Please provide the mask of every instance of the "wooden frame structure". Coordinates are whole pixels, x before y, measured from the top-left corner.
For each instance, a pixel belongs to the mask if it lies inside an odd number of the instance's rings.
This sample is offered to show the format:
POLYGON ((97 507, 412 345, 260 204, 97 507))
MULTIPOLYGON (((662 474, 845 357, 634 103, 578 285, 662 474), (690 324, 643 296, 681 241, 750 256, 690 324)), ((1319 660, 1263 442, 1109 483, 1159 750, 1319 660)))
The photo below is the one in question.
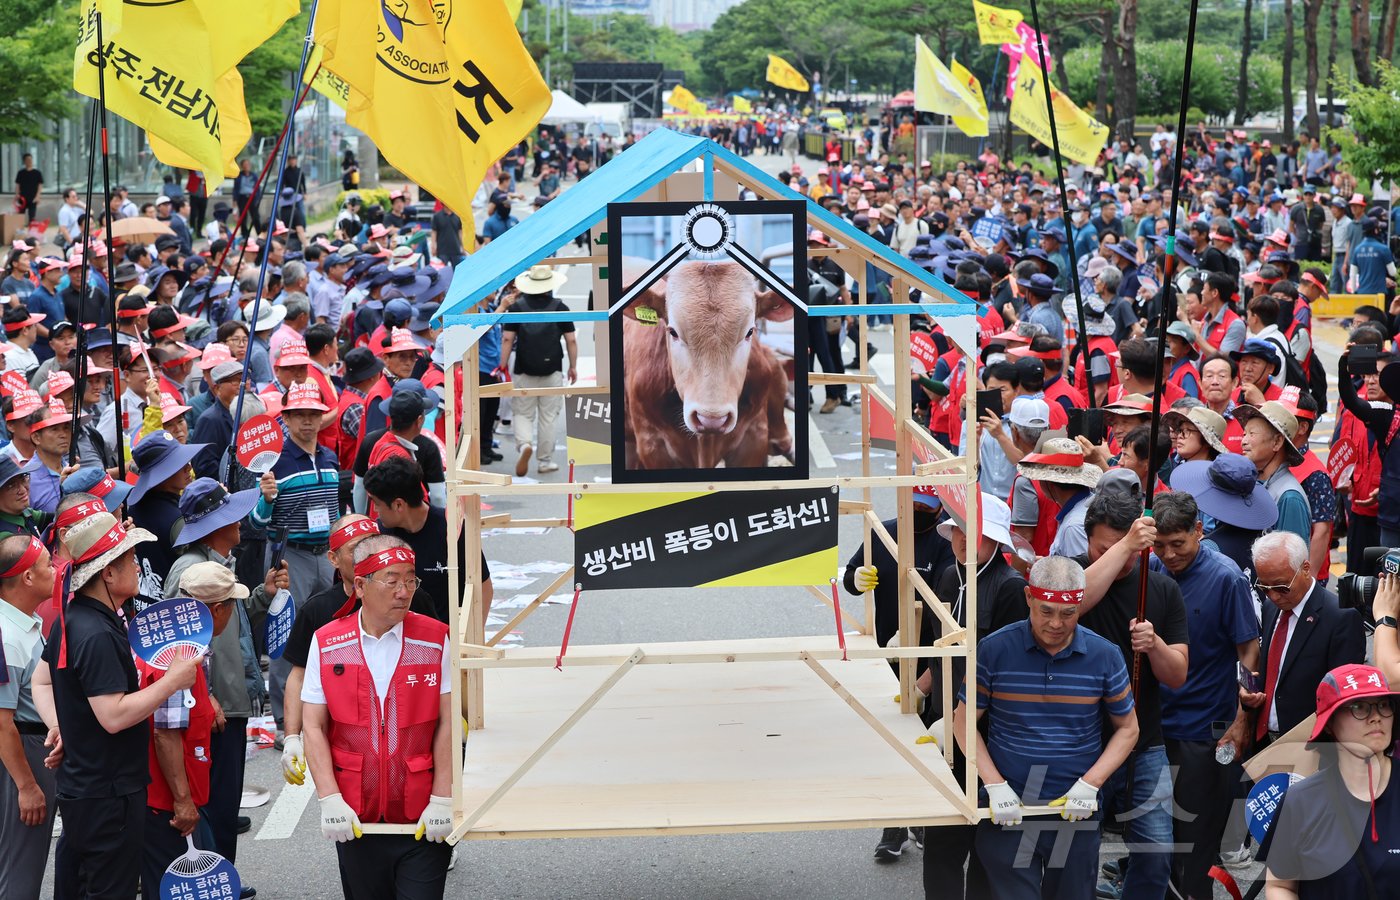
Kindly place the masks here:
MULTIPOLYGON (((913 707, 916 659, 932 658, 943 667, 943 707, 952 710, 952 659, 976 668, 975 630, 963 629, 914 566, 912 486, 953 483, 966 488, 968 520, 977 520, 976 441, 967 441, 969 457, 954 457, 914 420, 910 379, 896 379, 892 399, 880 390, 867 362, 865 315, 893 314, 896 348, 909 346, 910 314, 930 314, 969 355, 977 353, 975 307, 950 288, 809 202, 808 225, 825 233, 833 245, 810 252, 829 256, 860 282, 858 303, 838 310, 859 316, 859 371, 843 374, 811 373, 810 384, 849 383, 863 392, 861 475, 792 481, 626 484, 584 482, 516 484, 510 476, 480 470, 485 437, 475 414, 482 395, 608 393, 607 384, 520 389, 463 379, 461 410, 448 391, 448 443, 449 524, 466 530, 464 560, 449 540, 449 568, 466 567, 466 587, 451 610, 460 676, 453 684, 472 732, 463 769, 462 740, 454 740, 454 840, 790 830, 977 822, 975 752, 961 784, 951 774, 953 743, 916 744, 925 731, 913 707), (515 520, 510 514, 482 515, 483 496, 813 488, 843 488, 840 513, 861 518, 868 562, 872 540, 880 540, 897 560, 899 577, 899 645, 881 648, 875 644, 873 596, 866 594, 865 615, 846 619, 859 633, 849 639, 844 662, 834 635, 614 646, 571 646, 565 668, 556 671, 554 648, 501 648, 500 641, 572 578, 572 568, 561 573, 503 627, 487 636, 480 592, 481 529, 565 526, 564 519, 515 520), (895 422, 896 473, 872 472, 870 405, 885 406, 895 422), (942 296, 952 302, 870 304, 865 267, 874 266, 890 276, 893 297, 942 296), (873 490, 896 488, 899 528, 891 535, 874 512, 873 490), (917 647, 920 615, 936 616, 943 634, 931 647, 917 647), (890 661, 898 664, 899 705, 891 704, 890 661)), ((570 191, 473 257, 476 272, 462 267, 441 317, 466 338, 446 340, 449 362, 477 372, 479 354, 470 329, 551 314, 472 312, 473 305, 532 264, 588 266, 593 270, 594 309, 567 314, 570 320, 595 322, 600 379, 606 379, 607 254, 561 258, 552 254, 582 229, 562 209, 555 234, 516 234, 554 212, 570 191)), ((606 198, 610 201, 734 198, 741 184, 765 199, 802 199, 775 180, 709 141, 664 130, 654 133, 574 189, 593 188, 620 165, 647 161, 648 146, 662 159, 654 171, 632 174, 631 189, 606 198)), ((968 553, 966 621, 976 622, 975 552, 968 553)), ((589 221, 594 247, 607 245, 605 206, 589 221)), ((975 392, 968 391, 965 418, 975 422, 975 392)), ((812 586, 809 591, 830 606, 828 594, 812 586)))

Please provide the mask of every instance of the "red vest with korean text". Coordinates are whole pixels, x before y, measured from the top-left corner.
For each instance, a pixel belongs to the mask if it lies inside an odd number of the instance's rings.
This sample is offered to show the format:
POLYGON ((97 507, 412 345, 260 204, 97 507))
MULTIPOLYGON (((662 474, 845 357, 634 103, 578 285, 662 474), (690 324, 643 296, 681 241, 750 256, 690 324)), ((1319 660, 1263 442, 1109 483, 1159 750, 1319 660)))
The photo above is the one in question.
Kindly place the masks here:
POLYGON ((317 631, 322 681, 330 723, 329 741, 335 778, 343 798, 364 822, 415 823, 429 801, 433 779, 433 742, 439 719, 442 657, 447 625, 411 611, 403 622, 403 649, 384 700, 380 702, 360 644, 360 617, 354 614, 331 622, 317 631))

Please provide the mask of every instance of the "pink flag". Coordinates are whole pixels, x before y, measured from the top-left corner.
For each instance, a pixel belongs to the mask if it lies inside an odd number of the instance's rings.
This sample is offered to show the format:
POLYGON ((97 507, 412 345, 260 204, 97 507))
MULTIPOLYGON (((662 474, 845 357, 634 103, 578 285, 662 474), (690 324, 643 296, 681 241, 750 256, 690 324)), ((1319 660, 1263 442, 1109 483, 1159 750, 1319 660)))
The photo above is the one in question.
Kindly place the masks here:
POLYGON ((1006 89, 1006 97, 1009 101, 1013 96, 1021 57, 1029 53, 1041 66, 1048 76, 1053 72, 1054 61, 1048 50, 1049 41, 1045 40, 1047 51, 1042 62, 1037 42, 1037 33, 1031 26, 1023 21, 1015 27, 1022 40, 1019 44, 1002 44, 1001 51, 1009 57, 1008 75, 1006 89))

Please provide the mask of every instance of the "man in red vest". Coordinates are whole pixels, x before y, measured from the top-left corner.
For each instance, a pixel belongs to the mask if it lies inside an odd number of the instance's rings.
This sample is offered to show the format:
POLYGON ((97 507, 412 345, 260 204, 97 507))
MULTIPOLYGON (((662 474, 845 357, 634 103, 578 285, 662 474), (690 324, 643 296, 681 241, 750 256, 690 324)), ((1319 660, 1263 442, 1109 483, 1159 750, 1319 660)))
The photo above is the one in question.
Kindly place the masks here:
POLYGON ((451 850, 444 842, 453 829, 451 745, 451 669, 445 624, 409 610, 417 584, 414 554, 403 540, 383 535, 366 537, 355 547, 354 589, 362 604, 358 614, 336 619, 315 632, 302 689, 304 750, 320 797, 322 834, 336 842, 346 900, 443 897, 451 850), (416 834, 363 834, 361 823, 417 824, 416 834))

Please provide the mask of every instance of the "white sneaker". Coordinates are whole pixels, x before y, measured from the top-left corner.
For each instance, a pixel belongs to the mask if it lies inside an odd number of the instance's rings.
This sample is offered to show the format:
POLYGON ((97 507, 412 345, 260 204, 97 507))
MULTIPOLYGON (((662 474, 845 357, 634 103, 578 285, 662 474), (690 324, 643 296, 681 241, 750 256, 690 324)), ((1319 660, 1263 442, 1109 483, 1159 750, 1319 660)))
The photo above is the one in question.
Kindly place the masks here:
POLYGON ((1222 863, 1228 867, 1236 867, 1249 865, 1252 862, 1253 854, 1250 848, 1242 847, 1236 850, 1222 853, 1221 858, 1222 863))
POLYGON ((526 443, 521 448, 515 467, 515 473, 517 477, 522 477, 527 473, 529 463, 533 450, 532 444, 526 443))
POLYGON ((541 474, 553 473, 559 470, 560 466, 556 463, 552 461, 542 461, 539 465, 537 471, 541 474))

